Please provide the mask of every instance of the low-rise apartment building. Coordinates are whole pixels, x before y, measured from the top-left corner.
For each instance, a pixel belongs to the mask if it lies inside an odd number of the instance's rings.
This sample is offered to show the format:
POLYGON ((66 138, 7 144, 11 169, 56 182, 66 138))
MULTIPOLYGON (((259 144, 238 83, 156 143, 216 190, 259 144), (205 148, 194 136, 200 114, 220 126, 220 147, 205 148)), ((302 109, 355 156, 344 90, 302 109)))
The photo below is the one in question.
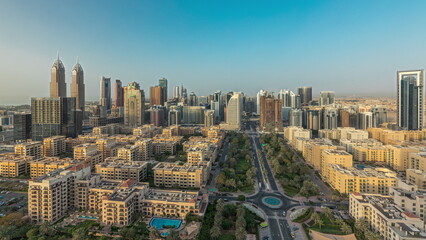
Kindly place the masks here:
POLYGON ((384 168, 370 168, 360 169, 352 167, 345 167, 335 164, 330 164, 324 173, 323 179, 330 184, 331 187, 336 190, 343 194, 348 194, 354 192, 367 193, 378 194, 382 194, 386 195, 389 194, 389 187, 396 185, 397 181, 396 173, 388 169, 384 168))
POLYGON ((94 169, 95 165, 103 161, 103 157, 101 152, 98 151, 98 148, 96 144, 93 144, 88 143, 84 144, 78 145, 74 147, 74 159, 76 160, 83 161, 89 164, 94 169))
POLYGON ((68 210, 72 209, 75 205, 74 199, 75 195, 75 190, 74 185, 75 181, 84 177, 90 175, 90 167, 83 164, 67 168, 64 170, 58 170, 51 173, 35 179, 29 180, 28 199, 28 213, 29 217, 33 223, 52 222, 56 222, 67 214, 68 210))
POLYGON ((147 162, 139 161, 128 161, 123 159, 111 158, 107 158, 105 162, 100 163, 96 165, 95 169, 96 173, 101 174, 105 179, 112 180, 123 180, 132 179, 141 182, 147 178, 147 174, 148 164, 147 162))
POLYGON ((135 145, 129 145, 119 148, 117 154, 118 158, 123 159, 129 161, 138 161, 139 159, 139 147, 135 145))
POLYGON ((408 182, 409 183, 414 185, 417 186, 418 189, 422 190, 426 190, 426 171, 423 171, 415 169, 407 169, 406 172, 406 179, 408 182))
POLYGON ((16 154, 23 156, 32 156, 34 159, 35 160, 39 159, 43 157, 43 150, 42 152, 43 147, 42 143, 38 141, 31 141, 33 142, 28 142, 16 144, 14 148, 16 154))
POLYGON ((154 185, 157 186, 171 187, 188 188, 199 188, 205 186, 208 180, 209 175, 211 167, 211 163, 205 161, 195 164, 187 163, 183 164, 179 162, 171 163, 165 162, 161 162, 153 168, 154 174, 154 185))
POLYGON ((397 229, 393 229, 394 227, 405 226, 410 229, 415 229, 414 237, 420 237, 425 227, 424 221, 418 216, 412 212, 406 211, 395 203, 392 196, 387 196, 375 194, 363 194, 354 192, 349 195, 349 214, 356 220, 363 218, 365 219, 372 230, 380 235, 385 240, 408 239, 418 239, 416 238, 402 238, 396 235, 398 233, 397 229))
POLYGON ((0 154, 0 176, 5 177, 17 177, 21 175, 25 175, 29 173, 29 162, 33 160, 33 156, 23 156, 18 154, 14 154, 13 153, 9 154, 0 154))
POLYGON ((33 178, 37 178, 43 176, 56 170, 81 163, 80 161, 77 161, 70 158, 66 158, 62 159, 55 157, 49 157, 38 160, 31 161, 29 165, 30 171, 30 177, 33 178))
POLYGON ((60 155, 61 154, 66 152, 66 140, 65 136, 51 136, 53 137, 44 138, 43 141, 43 155, 46 157, 55 157, 60 155))

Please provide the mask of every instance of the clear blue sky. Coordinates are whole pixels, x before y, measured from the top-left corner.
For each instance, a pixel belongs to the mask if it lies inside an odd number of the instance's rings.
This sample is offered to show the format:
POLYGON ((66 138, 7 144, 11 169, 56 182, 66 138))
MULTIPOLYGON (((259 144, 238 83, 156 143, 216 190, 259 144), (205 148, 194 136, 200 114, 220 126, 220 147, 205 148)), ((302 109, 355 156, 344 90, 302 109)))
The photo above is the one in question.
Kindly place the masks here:
POLYGON ((426 1, 377 0, 295 1, 234 1, 168 0, 136 1, 55 1, 5 0, 0 3, 0 104, 29 102, 30 96, 45 96, 49 95, 50 69, 58 50, 66 68, 66 82, 71 84, 71 70, 78 55, 85 72, 86 92, 88 101, 99 97, 99 78, 103 75, 122 80, 126 84, 131 81, 138 81, 146 91, 162 77, 168 78, 170 87, 183 84, 198 95, 206 95, 218 89, 225 91, 234 90, 254 95, 259 89, 277 90, 287 88, 294 89, 299 85, 313 85, 315 94, 322 90, 334 90, 339 95, 395 95, 396 70, 424 68, 426 64, 426 1))

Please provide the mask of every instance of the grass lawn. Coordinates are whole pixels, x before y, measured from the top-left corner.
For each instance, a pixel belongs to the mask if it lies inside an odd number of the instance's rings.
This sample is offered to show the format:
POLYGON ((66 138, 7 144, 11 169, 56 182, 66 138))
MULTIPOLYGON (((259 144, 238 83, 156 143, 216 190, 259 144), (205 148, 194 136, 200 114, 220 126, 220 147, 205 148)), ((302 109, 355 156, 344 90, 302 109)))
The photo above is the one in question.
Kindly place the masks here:
POLYGON ((313 208, 311 207, 307 210, 306 211, 306 212, 294 220, 294 222, 296 222, 300 223, 304 222, 310 218, 313 212, 313 208))
MULTIPOLYGON (((281 185, 283 188, 285 192, 288 196, 292 197, 298 194, 299 191, 300 190, 293 187, 289 186, 285 186, 281 185)), ((286 179, 282 179, 282 181, 286 181, 286 179)))
POLYGON ((236 237, 232 234, 225 234, 220 236, 219 235, 218 240, 234 240, 235 238, 236 237))
POLYGON ((342 232, 339 225, 333 223, 326 215, 322 213, 318 213, 320 217, 324 224, 321 228, 319 226, 315 225, 309 228, 311 229, 319 232, 332 234, 341 235, 346 235, 346 233, 342 232))

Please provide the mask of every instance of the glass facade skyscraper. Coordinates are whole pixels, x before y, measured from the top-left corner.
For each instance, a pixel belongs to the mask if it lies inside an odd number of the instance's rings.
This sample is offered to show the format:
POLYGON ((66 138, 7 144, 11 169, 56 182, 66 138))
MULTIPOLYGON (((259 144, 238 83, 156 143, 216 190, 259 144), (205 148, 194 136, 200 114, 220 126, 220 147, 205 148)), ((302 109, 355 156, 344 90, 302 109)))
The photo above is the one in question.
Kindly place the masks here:
POLYGON ((398 112, 397 117, 398 121, 398 125, 400 129, 407 130, 421 130, 423 127, 423 94, 424 74, 424 70, 414 70, 410 71, 397 71, 397 106, 398 112))

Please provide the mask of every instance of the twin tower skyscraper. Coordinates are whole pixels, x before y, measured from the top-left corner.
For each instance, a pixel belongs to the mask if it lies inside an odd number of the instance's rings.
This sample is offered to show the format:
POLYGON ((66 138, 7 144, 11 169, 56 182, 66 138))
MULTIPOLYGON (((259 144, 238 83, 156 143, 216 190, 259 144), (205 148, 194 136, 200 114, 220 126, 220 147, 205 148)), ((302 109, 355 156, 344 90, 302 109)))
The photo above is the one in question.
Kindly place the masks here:
MULTIPOLYGON (((79 62, 77 57, 77 61, 72 70, 71 94, 71 98, 75 98, 75 110, 76 114, 75 123, 77 133, 81 133, 82 129, 82 124, 85 108, 85 94, 84 73, 83 69, 79 62)), ((51 69, 50 95, 50 97, 56 97, 67 98, 67 88, 65 78, 65 68, 62 62, 59 58, 59 53, 57 59, 54 63, 51 69)))

